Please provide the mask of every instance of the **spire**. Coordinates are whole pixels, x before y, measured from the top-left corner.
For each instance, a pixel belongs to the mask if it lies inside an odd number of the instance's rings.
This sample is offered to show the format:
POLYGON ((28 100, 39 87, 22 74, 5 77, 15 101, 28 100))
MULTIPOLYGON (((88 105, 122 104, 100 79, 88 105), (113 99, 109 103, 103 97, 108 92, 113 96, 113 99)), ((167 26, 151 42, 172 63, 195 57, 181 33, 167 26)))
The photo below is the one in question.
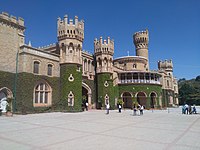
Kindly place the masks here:
POLYGON ((28 46, 30 46, 31 48, 32 44, 31 46, 31 41, 29 41, 28 46))
POLYGON ((129 51, 127 51, 128 57, 129 55, 129 51))

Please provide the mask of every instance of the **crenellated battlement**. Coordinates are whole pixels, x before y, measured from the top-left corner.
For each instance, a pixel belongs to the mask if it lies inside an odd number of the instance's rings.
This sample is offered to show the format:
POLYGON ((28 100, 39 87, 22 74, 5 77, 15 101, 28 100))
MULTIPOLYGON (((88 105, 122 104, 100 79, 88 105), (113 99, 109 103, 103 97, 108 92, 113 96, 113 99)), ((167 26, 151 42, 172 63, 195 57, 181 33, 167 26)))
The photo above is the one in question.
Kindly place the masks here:
POLYGON ((103 40, 103 39, 101 36, 99 40, 97 38, 94 40, 94 44, 95 54, 98 53, 102 53, 109 54, 113 55, 114 53, 114 40, 111 40, 109 36, 106 41, 106 39, 103 40))
POLYGON ((25 29, 24 24, 24 19, 20 17, 19 16, 17 20, 17 17, 10 15, 6 12, 2 12, 0 15, 0 20, 4 22, 5 23, 9 24, 10 25, 14 25, 19 28, 24 29, 25 29))
POLYGON ((68 17, 69 16, 65 15, 63 20, 59 17, 58 16, 57 23, 57 34, 58 40, 61 40, 67 38, 76 39, 82 42, 84 39, 84 21, 82 20, 78 21, 78 17, 76 15, 74 21, 73 19, 69 19, 68 21, 68 17))
POLYGON ((173 69, 173 65, 172 60, 167 60, 163 61, 158 61, 158 69, 161 70, 172 71, 173 69))
POLYGON ((51 44, 43 46, 38 47, 38 49, 46 49, 51 48, 56 46, 56 43, 51 43, 51 44))
POLYGON ((133 35, 133 38, 136 49, 143 48, 148 48, 149 38, 149 34, 147 28, 145 31, 141 31, 137 32, 133 35))

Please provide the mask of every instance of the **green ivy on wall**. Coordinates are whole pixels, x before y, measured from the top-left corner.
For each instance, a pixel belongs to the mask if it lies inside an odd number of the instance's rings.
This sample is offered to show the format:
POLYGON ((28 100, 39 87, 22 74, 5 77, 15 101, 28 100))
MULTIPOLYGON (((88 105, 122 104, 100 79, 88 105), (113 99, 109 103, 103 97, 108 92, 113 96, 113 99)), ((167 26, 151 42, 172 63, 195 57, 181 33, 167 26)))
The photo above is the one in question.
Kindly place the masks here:
POLYGON ((159 100, 159 98, 162 92, 161 86, 159 85, 147 84, 149 85, 145 84, 120 84, 122 85, 118 85, 119 91, 119 97, 121 97, 121 96, 124 92, 128 92, 132 93, 133 97, 133 101, 136 101, 137 98, 135 97, 136 93, 141 92, 145 92, 147 95, 147 106, 145 107, 150 108, 150 95, 152 92, 156 92, 157 95, 156 100, 157 108, 160 107, 159 100))
POLYGON ((102 107, 105 107, 105 95, 107 94, 109 97, 109 101, 111 109, 114 109, 115 108, 114 89, 113 84, 113 80, 111 78, 111 74, 109 73, 102 73, 97 75, 97 88, 98 94, 97 92, 98 98, 97 96, 98 100, 98 104, 97 106, 98 108, 102 107), (105 86, 106 80, 108 85, 109 86, 105 86))
MULTIPOLYGON (((36 75, 29 73, 18 73, 18 76, 16 84, 16 113, 24 113, 22 114, 28 113, 43 112, 48 111, 52 111, 55 106, 59 101, 60 97, 59 96, 59 87, 60 89, 59 82, 59 78, 57 77, 50 77, 46 76, 36 75), (44 81, 48 83, 51 87, 53 89, 52 92, 52 106, 48 107, 33 107, 33 96, 34 88, 39 81, 44 81)), ((14 94, 14 86, 15 74, 10 73, 6 72, 0 72, 0 87, 5 87, 9 88, 14 94)))
POLYGON ((82 103, 82 73, 79 69, 77 65, 78 64, 61 64, 60 72, 61 72, 60 76, 61 94, 61 99, 63 107, 64 110, 69 111, 82 111, 81 105, 82 103), (70 92, 70 91, 73 93, 74 97, 74 107, 68 106, 68 95, 70 92), (71 75, 74 77, 73 81, 69 81, 70 74, 71 75))

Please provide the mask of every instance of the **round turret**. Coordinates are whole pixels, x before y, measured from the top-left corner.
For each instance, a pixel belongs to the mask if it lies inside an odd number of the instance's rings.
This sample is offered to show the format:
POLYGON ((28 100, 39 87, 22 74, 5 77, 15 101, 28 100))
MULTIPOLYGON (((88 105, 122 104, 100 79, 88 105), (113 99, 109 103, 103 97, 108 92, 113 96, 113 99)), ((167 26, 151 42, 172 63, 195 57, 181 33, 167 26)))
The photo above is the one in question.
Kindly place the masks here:
POLYGON ((134 38, 134 42, 136 49, 139 49, 144 48, 148 49, 149 37, 147 28, 145 31, 140 31, 135 33, 133 37, 134 38))
MULTIPOLYGON (((141 56, 146 58, 148 62, 148 51, 149 35, 147 28, 145 31, 141 31, 137 32, 133 35, 133 41, 136 48, 136 56, 141 56)), ((147 65, 147 69, 149 69, 149 62, 147 65)))

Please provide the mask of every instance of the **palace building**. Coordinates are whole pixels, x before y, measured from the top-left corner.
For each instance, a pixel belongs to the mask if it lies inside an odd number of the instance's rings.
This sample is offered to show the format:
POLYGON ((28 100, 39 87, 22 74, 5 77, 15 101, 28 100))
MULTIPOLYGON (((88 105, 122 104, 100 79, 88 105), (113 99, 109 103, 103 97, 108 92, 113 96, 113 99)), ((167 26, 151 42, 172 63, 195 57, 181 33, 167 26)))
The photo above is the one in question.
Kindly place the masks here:
POLYGON ((147 108, 163 108, 175 105, 178 105, 178 86, 177 81, 173 75, 173 64, 171 60, 158 61, 158 70, 149 70, 149 58, 148 54, 149 34, 148 30, 136 32, 133 36, 133 43, 135 46, 136 56, 125 56, 118 58, 113 58, 114 50, 114 42, 109 36, 107 39, 99 38, 94 40, 94 54, 83 51, 84 31, 84 21, 75 16, 75 20, 69 19, 66 14, 63 19, 57 18, 57 43, 37 48, 31 46, 31 44, 25 44, 25 28, 23 18, 11 16, 4 12, 0 14, 0 69, 0 99, 6 98, 11 100, 10 103, 14 112, 24 113, 23 112, 29 113, 51 111, 82 111, 83 103, 87 101, 90 109, 98 109, 104 107, 107 101, 114 110, 118 100, 123 100, 125 108, 132 108, 133 103, 139 103, 147 108))

